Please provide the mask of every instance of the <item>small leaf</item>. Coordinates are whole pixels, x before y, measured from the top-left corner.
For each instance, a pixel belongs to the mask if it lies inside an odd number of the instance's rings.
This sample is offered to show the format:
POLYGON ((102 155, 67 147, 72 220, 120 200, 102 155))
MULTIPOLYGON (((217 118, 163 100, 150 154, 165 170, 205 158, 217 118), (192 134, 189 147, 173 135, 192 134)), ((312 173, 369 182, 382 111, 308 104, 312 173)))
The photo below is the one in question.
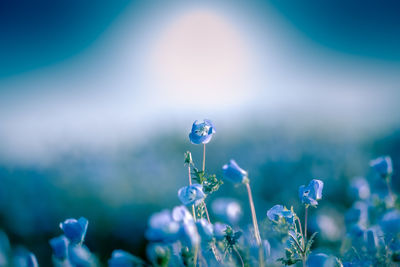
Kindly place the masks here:
POLYGON ((307 242, 305 250, 306 255, 310 253, 312 251, 310 250, 312 245, 314 241, 314 239, 318 232, 314 232, 310 238, 307 242))

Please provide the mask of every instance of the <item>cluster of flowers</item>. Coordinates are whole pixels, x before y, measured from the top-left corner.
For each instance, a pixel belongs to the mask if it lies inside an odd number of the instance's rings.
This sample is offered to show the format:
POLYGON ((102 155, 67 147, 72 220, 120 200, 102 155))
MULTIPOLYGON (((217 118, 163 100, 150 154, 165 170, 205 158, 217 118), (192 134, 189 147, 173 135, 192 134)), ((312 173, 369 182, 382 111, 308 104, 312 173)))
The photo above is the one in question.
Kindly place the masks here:
POLYGON ((390 183, 393 172, 392 161, 389 156, 383 156, 369 162, 371 166, 387 185, 387 194, 379 194, 372 192, 368 182, 365 178, 359 177, 353 180, 351 186, 351 192, 355 200, 352 206, 347 212, 345 216, 346 226, 346 238, 344 238, 342 245, 342 256, 345 266, 393 266, 400 263, 400 205, 398 197, 392 191, 390 183))
MULTIPOLYGON (((283 205, 275 205, 266 212, 266 221, 278 238, 265 240, 260 232, 251 190, 248 172, 244 170, 232 159, 222 167, 223 178, 207 173, 205 168, 206 148, 216 130, 211 120, 194 121, 189 137, 192 144, 203 145, 203 160, 201 169, 196 168, 190 152, 186 152, 184 161, 188 171, 188 185, 179 189, 177 195, 182 204, 178 206, 155 213, 150 217, 145 235, 149 243, 146 249, 148 262, 144 261, 128 252, 116 249, 107 263, 110 267, 149 266, 260 266, 281 264, 286 265, 301 264, 309 266, 391 266, 400 262, 400 207, 397 197, 392 191, 390 185, 393 169, 390 157, 382 157, 371 161, 371 165, 386 182, 388 193, 386 197, 371 194, 368 182, 363 178, 358 178, 353 181, 351 187, 357 199, 346 215, 346 224, 347 234, 343 241, 340 258, 321 253, 311 253, 311 248, 317 233, 308 236, 308 214, 310 206, 316 208, 321 199, 324 186, 323 180, 312 179, 307 186, 303 185, 299 187, 299 199, 304 207, 304 217, 302 221, 292 207, 288 208, 283 205), (224 180, 246 188, 250 209, 252 226, 239 228, 239 222, 243 213, 240 204, 231 198, 217 198, 212 202, 211 209, 220 222, 211 222, 207 206, 207 197, 219 190, 224 180), (272 259, 272 243, 281 249, 279 258, 272 259)), ((84 218, 66 220, 59 225, 64 234, 49 241, 53 251, 53 266, 78 267, 99 266, 99 261, 84 244, 85 237, 88 226, 88 220, 84 218)), ((35 257, 30 251, 22 250, 14 254, 13 266, 39 266, 35 257)), ((0 254, 0 262, 7 259, 0 254)))

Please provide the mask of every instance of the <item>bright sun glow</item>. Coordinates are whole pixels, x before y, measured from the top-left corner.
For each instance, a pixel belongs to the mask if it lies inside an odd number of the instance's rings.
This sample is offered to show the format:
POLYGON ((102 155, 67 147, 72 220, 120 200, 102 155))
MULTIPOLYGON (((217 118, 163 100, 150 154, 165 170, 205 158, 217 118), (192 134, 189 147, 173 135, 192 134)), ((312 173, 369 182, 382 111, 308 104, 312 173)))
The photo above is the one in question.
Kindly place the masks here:
POLYGON ((151 72, 154 73, 160 87, 176 100, 181 100, 196 96, 197 99, 203 97, 198 94, 201 90, 203 96, 216 102, 221 100, 224 96, 229 95, 229 102, 237 102, 250 94, 245 87, 245 81, 249 67, 249 53, 245 43, 245 38, 228 19, 223 16, 207 10, 195 10, 178 17, 163 29, 155 43, 151 56, 151 72))

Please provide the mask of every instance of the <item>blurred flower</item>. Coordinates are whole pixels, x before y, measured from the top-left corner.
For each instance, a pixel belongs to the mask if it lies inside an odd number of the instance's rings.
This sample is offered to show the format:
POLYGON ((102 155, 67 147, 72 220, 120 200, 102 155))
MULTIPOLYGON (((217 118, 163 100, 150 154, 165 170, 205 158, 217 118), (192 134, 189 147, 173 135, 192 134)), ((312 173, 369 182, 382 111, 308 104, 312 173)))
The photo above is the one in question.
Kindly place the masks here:
POLYGON ((27 259, 27 266, 30 267, 37 267, 39 266, 35 255, 33 253, 29 253, 27 259))
POLYGON ((115 250, 112 252, 112 256, 110 260, 109 258, 108 265, 110 267, 127 267, 142 266, 143 261, 137 257, 123 250, 115 250))
POLYGON ((77 220, 72 218, 66 220, 62 223, 60 223, 60 227, 64 232, 65 236, 68 238, 71 243, 82 243, 84 240, 86 233, 88 225, 88 221, 86 218, 82 217, 77 220))
POLYGON ((350 197, 351 197, 354 199, 367 199, 370 195, 370 187, 368 182, 365 178, 361 177, 357 177, 351 181, 349 193, 350 193, 350 197))
POLYGON ((264 250, 266 257, 264 258, 269 258, 271 253, 271 246, 268 240, 264 239, 266 240, 263 240, 263 244, 264 250))
POLYGON ((196 221, 196 224, 198 232, 200 235, 201 239, 205 241, 209 241, 212 239, 214 230, 213 227, 213 225, 203 218, 200 218, 200 219, 196 221))
POLYGON ((390 234, 395 235, 399 233, 400 233, 400 212, 396 210, 394 210, 389 212, 384 215, 380 222, 380 225, 385 234, 390 234))
POLYGON ((199 205, 204 199, 206 195, 204 194, 203 190, 203 186, 199 184, 195 184, 187 186, 186 186, 179 189, 178 194, 178 196, 181 202, 185 205, 199 205))
POLYGON ((244 183, 248 181, 248 173, 244 170, 239 167, 235 160, 231 159, 229 163, 224 165, 222 169, 223 171, 223 176, 225 179, 230 181, 234 183, 244 183))
POLYGON ((71 262, 72 266, 81 267, 89 267, 96 266, 96 260, 87 247, 83 245, 70 245, 68 249, 69 261, 71 262))
POLYGON ((0 266, 10 266, 8 257, 10 253, 11 249, 10 244, 8 237, 6 233, 0 230, 0 266))
POLYGON ((375 171, 384 178, 391 175, 393 171, 392 161, 390 156, 382 156, 370 161, 370 166, 375 169, 375 171))
POLYGON ((201 239, 196 226, 194 222, 186 222, 181 225, 180 238, 180 240, 183 244, 184 245, 190 248, 192 248, 196 246, 200 243, 201 239))
POLYGON ((158 242, 158 241, 163 242, 173 242, 177 237, 180 227, 179 223, 173 219, 170 210, 164 210, 154 214, 150 217, 149 222, 149 228, 146 230, 145 235, 148 240, 158 242))
POLYGON ((49 241, 50 245, 52 248, 54 257, 61 260, 67 258, 68 253, 68 248, 69 242, 67 238, 63 235, 61 235, 61 236, 53 238, 49 241))
POLYGON ((267 216, 270 220, 278 223, 281 220, 279 219, 284 219, 286 223, 293 224, 294 222, 294 216, 293 212, 289 210, 281 205, 276 205, 267 211, 267 216))
POLYGON ((377 250, 377 239, 374 231, 370 229, 368 229, 365 233, 366 245, 368 253, 373 254, 375 254, 377 250))
POLYGON ((333 267, 338 266, 338 265, 334 257, 331 257, 323 253, 312 253, 308 258, 307 262, 307 266, 310 267, 333 267))
POLYGON ((166 264, 168 263, 170 256, 170 249, 165 245, 158 243, 150 243, 146 248, 146 252, 148 259, 152 262, 154 266, 167 266, 166 264))
POLYGON ((214 236, 217 240, 221 240, 223 239, 225 235, 225 231, 228 225, 222 223, 216 222, 214 225, 214 236))
POLYGON ((177 206, 173 208, 172 213, 172 217, 174 221, 178 222, 182 222, 186 223, 189 222, 194 222, 194 218, 185 206, 181 205, 182 206, 177 206))
POLYGON ((350 228, 348 235, 350 237, 351 241, 351 245, 357 249, 362 249, 365 243, 364 239, 365 233, 366 228, 357 224, 353 224, 350 228))
POLYGON ((233 199, 229 198, 219 198, 215 200, 214 200, 212 204, 212 209, 215 215, 219 216, 221 219, 234 225, 237 224, 240 219, 242 214, 242 210, 241 207, 237 201, 233 199))
POLYGON ((339 219, 340 217, 333 211, 331 212, 326 212, 321 214, 317 214, 314 218, 315 218, 316 227, 317 226, 322 238, 332 242, 339 241, 341 238, 343 233, 343 229, 342 224, 339 219))
POLYGON ((299 187, 299 197, 303 204, 314 206, 318 205, 317 201, 321 199, 322 197, 322 192, 324 184, 321 180, 314 179, 309 183, 308 187, 303 185, 299 187))
POLYGON ((354 239, 354 237, 358 238, 363 236, 365 231, 365 228, 364 227, 359 225, 360 224, 354 224, 350 229, 350 234, 354 239))
POLYGON ((362 201, 358 201, 353 204, 353 206, 346 212, 345 216, 345 220, 347 224, 358 223, 363 225, 367 225, 368 221, 368 208, 369 210, 368 204, 362 201))
POLYGON ((198 122, 197 120, 193 123, 191 133, 190 131, 189 137, 190 141, 194 144, 206 144, 211 140, 212 136, 215 132, 215 128, 212 122, 209 120, 204 119, 204 121, 202 122, 198 122))
POLYGON ((11 266, 20 267, 37 267, 39 266, 35 255, 31 252, 22 247, 20 247, 15 250, 13 260, 13 265, 11 266))

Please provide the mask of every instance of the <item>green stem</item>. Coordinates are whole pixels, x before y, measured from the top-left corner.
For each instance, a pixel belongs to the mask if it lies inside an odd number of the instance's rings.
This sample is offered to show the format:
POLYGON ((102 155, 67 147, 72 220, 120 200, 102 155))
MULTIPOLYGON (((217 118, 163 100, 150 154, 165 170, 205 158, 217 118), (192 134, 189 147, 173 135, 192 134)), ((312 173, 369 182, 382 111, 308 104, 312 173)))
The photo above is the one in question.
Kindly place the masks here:
POLYGON ((264 254, 262 250, 262 245, 261 238, 258 226, 256 214, 250 186, 249 182, 246 183, 246 185, 249 201, 252 217, 253 225, 254 229, 254 233, 258 247, 259 247, 259 261, 260 267, 264 266, 264 254))
POLYGON ((243 259, 240 254, 239 252, 235 246, 233 246, 233 248, 237 255, 240 260, 242 267, 244 267, 244 263, 243 259))
POLYGON ((203 200, 204 207, 207 219, 210 224, 211 224, 211 223, 208 211, 205 201, 203 200))
MULTIPOLYGON (((205 175, 205 169, 206 151, 206 144, 203 144, 203 160, 202 167, 203 175, 205 175)), ((221 263, 221 260, 218 254, 217 249, 215 245, 216 244, 212 244, 212 249, 214 256, 215 257, 217 261, 221 263)), ((207 206, 204 200, 203 201, 204 207, 208 222, 211 224, 211 223, 208 211, 207 206)))
POLYGON ((307 228, 308 212, 308 205, 306 205, 305 208, 305 223, 304 228, 305 226, 304 233, 304 250, 303 261, 303 265, 304 267, 306 266, 307 256, 306 246, 307 242, 307 228))
POLYGON ((205 166, 206 152, 206 144, 203 144, 203 160, 202 171, 205 172, 205 166))
MULTIPOLYGON (((189 181, 189 185, 192 185, 191 173, 190 162, 188 165, 188 173, 189 181)), ((196 222, 196 219, 195 208, 193 204, 191 207, 194 221, 196 222)))
POLYGON ((305 227, 304 231, 305 229, 304 234, 305 232, 304 237, 305 244, 307 241, 307 228, 308 212, 308 205, 306 205, 305 210, 305 224, 304 229, 305 227))
POLYGON ((199 245, 197 245, 195 246, 194 257, 194 267, 198 266, 197 265, 197 261, 199 249, 199 245))
POLYGON ((192 185, 191 172, 190 163, 188 166, 188 173, 189 181, 189 185, 192 185))

